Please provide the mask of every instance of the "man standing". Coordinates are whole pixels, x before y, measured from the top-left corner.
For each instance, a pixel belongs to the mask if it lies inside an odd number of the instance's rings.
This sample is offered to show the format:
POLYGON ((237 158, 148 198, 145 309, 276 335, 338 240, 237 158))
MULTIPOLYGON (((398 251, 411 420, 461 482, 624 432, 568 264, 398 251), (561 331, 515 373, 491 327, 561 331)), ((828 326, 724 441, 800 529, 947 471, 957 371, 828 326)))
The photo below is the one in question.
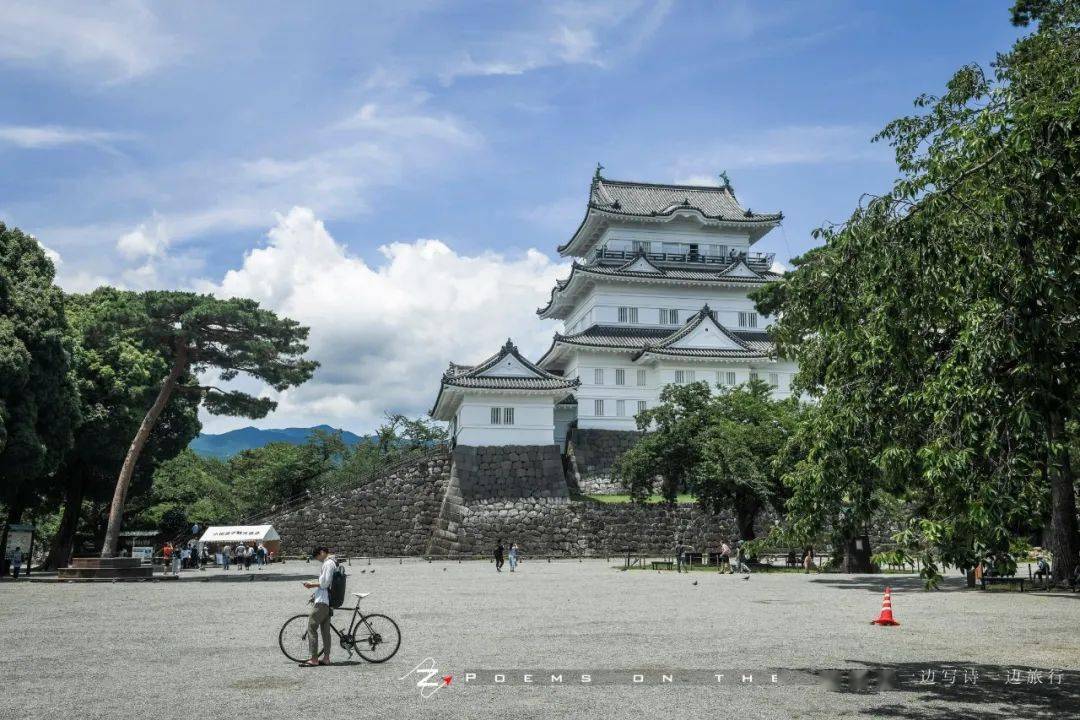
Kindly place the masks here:
POLYGON ((500 572, 504 562, 504 547, 500 538, 497 542, 497 546, 494 552, 494 558, 497 572, 500 572))
POLYGON ((675 551, 677 571, 681 573, 682 571, 686 549, 681 539, 677 539, 676 542, 675 551))
POLYGON ((14 581, 19 578, 21 565, 23 561, 23 554, 20 546, 16 546, 11 556, 11 570, 14 581))
POLYGON ((232 548, 226 544, 222 547, 221 553, 222 563, 222 567, 223 571, 227 571, 229 569, 231 558, 232 548))
POLYGON ((315 589, 313 608, 309 616, 307 637, 311 656, 301 667, 312 667, 322 665, 330 665, 330 611, 330 601, 329 592, 337 566, 336 558, 330 554, 328 547, 320 546, 313 549, 312 558, 323 564, 317 581, 304 581, 304 588, 315 589), (323 650, 322 659, 319 658, 318 645, 321 633, 323 650))

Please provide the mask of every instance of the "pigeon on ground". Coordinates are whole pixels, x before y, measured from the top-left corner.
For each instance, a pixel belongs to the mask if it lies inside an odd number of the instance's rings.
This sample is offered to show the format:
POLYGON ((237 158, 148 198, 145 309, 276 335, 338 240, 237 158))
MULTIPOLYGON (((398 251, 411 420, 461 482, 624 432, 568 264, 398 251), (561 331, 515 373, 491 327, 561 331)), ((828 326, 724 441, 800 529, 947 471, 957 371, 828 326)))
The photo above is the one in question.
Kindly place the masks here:
POLYGON ((750 579, 750 575, 746 575, 743 579, 744 581, 748 581, 750 579))
POLYGON ((692 585, 697 586, 698 584, 698 580, 697 582, 696 580, 692 582, 692 585))

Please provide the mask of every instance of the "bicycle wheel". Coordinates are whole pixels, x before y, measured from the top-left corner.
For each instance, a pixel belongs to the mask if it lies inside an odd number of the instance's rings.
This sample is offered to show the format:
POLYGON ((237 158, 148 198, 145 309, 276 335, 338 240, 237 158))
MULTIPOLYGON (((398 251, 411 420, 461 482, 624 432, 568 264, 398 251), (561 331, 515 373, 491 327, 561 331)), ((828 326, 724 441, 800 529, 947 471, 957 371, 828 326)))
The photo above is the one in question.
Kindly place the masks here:
POLYGON ((401 638, 399 628, 391 618, 380 614, 366 615, 355 625, 353 638, 354 647, 359 655, 365 660, 372 663, 382 663, 393 657, 399 649, 401 638))
POLYGON ((291 660, 299 663, 308 660, 311 656, 308 644, 308 614, 300 614, 291 618, 284 623, 279 633, 279 646, 284 655, 291 660))

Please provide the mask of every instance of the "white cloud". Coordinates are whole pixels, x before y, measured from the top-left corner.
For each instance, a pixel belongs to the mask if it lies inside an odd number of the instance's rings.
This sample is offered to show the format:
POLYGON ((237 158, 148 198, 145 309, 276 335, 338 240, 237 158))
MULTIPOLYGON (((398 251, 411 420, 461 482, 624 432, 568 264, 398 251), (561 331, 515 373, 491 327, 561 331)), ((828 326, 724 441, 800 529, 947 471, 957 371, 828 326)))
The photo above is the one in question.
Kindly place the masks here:
MULTIPOLYGON (((229 271, 220 283, 204 283, 201 289, 223 296, 247 296, 310 327, 310 356, 323 364, 313 381, 281 394, 263 390, 280 402, 278 411, 267 421, 275 425, 303 425, 325 422, 362 431, 374 428, 386 409, 419 415, 431 407, 441 374, 449 361, 476 362, 496 351, 509 336, 534 359, 547 348, 556 326, 537 319, 534 311, 545 302, 555 279, 568 270, 534 249, 514 258, 491 253, 472 256, 460 255, 439 240, 427 239, 381 246, 382 262, 372 266, 335 241, 311 209, 298 207, 279 218, 269 235, 268 246, 248 252, 240 268, 229 271)), ((232 420, 206 418, 215 432, 233 425, 232 420)))
POLYGON ((57 66, 98 75, 109 81, 127 80, 149 73, 176 55, 179 50, 176 40, 162 31, 156 17, 145 4, 136 0, 116 0, 111 2, 5 2, 0 23, 0 60, 49 67, 57 66))
POLYGON ((149 227, 145 223, 120 237, 116 245, 118 251, 125 257, 131 259, 160 256, 164 254, 169 243, 169 238, 162 220, 158 219, 149 227))
POLYGON ((18 147, 32 149, 50 148, 59 146, 84 144, 106 147, 109 142, 126 138, 124 134, 105 131, 52 125, 34 126, 9 126, 0 126, 0 143, 7 143, 18 147))
MULTIPOLYGON (((714 144, 702 143, 692 154, 688 154, 675 163, 675 176, 700 179, 725 169, 756 168, 789 165, 888 161, 887 148, 869 143, 874 131, 863 127, 847 125, 794 125, 766 130, 753 136, 732 138, 714 144)), ((732 177, 733 184, 738 187, 737 178, 732 177)))
POLYGON ((392 137, 425 138, 438 140, 466 147, 478 144, 479 137, 451 115, 438 116, 389 110, 375 102, 364 103, 353 116, 338 124, 338 129, 350 129, 366 131, 392 137))
POLYGON ((567 2, 535 5, 541 12, 531 16, 524 26, 506 31, 464 50, 456 59, 446 64, 438 76, 447 86, 459 78, 479 76, 514 76, 549 67, 578 64, 606 67, 613 61, 635 54, 658 30, 671 8, 671 0, 650 3, 636 2, 629 0, 611 0, 603 2, 567 2))

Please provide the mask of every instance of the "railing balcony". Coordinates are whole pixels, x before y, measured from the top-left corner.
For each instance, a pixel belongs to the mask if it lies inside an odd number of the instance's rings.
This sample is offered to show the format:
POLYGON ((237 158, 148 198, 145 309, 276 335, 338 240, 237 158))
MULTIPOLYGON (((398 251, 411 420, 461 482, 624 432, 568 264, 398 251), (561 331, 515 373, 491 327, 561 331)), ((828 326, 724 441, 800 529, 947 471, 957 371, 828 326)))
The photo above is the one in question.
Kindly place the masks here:
MULTIPOLYGON (((659 264, 688 264, 726 266, 739 259, 743 260, 751 268, 758 271, 770 270, 776 253, 740 252, 732 250, 722 255, 703 254, 691 251, 685 253, 649 252, 643 253, 649 261, 659 264)), ((613 250, 599 247, 594 254, 594 261, 600 263, 619 261, 626 262, 640 255, 638 250, 613 250)))

